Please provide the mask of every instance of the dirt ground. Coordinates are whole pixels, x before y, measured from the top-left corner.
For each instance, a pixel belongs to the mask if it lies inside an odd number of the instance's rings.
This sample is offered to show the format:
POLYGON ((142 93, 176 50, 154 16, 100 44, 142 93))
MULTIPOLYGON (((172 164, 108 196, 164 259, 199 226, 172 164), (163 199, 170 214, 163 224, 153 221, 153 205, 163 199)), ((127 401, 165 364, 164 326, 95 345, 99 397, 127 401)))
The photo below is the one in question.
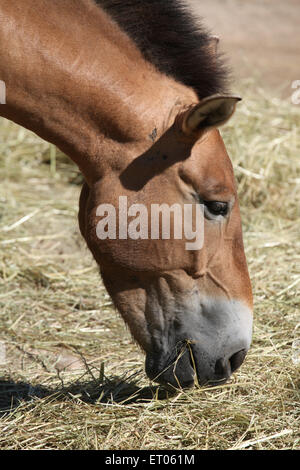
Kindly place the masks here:
POLYGON ((237 82, 242 78, 253 78, 263 88, 270 90, 277 95, 286 97, 291 95, 291 82, 300 79, 300 0, 185 0, 191 4, 196 13, 202 17, 204 23, 212 32, 220 37, 220 50, 225 52, 227 56, 237 82))

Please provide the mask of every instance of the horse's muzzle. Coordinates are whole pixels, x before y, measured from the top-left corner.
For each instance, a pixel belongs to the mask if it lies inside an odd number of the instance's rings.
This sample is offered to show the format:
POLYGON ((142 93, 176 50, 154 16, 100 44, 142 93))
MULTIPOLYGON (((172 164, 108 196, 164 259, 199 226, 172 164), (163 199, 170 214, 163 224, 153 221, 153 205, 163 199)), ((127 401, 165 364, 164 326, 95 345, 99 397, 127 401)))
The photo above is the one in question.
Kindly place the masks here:
POLYGON ((211 357, 195 344, 191 344, 187 342, 185 346, 181 344, 180 351, 176 357, 163 363, 162 358, 156 355, 147 355, 146 360, 146 373, 150 379, 168 388, 174 389, 189 388, 193 386, 195 382, 202 386, 214 386, 224 384, 237 369, 242 365, 247 353, 247 347, 242 347, 233 353, 231 352, 220 357, 211 357))

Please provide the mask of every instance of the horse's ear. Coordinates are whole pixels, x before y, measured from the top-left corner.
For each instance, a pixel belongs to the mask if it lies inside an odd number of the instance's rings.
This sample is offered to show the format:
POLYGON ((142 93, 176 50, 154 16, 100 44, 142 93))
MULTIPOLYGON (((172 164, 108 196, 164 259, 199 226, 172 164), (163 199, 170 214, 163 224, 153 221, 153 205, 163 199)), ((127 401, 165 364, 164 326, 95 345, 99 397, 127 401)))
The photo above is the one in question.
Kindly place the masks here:
POLYGON ((182 130, 184 134, 197 137, 204 131, 210 128, 221 126, 228 121, 233 114, 235 110, 237 102, 241 100, 241 97, 217 94, 205 98, 199 103, 186 111, 181 121, 182 123, 182 130))

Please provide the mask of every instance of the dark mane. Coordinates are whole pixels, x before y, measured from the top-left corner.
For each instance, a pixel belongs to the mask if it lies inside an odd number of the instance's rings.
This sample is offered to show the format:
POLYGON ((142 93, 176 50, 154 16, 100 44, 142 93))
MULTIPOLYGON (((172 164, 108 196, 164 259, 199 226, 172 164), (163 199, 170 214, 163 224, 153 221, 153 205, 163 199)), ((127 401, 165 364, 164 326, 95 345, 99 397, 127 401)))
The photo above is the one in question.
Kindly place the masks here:
POLYGON ((209 51, 210 36, 203 26, 199 24, 181 0, 95 0, 100 5, 108 12, 119 25, 135 42, 147 60, 154 64, 162 72, 171 76, 180 82, 193 88, 197 93, 200 99, 209 95, 226 91, 227 78, 228 74, 220 56, 213 57, 209 51))

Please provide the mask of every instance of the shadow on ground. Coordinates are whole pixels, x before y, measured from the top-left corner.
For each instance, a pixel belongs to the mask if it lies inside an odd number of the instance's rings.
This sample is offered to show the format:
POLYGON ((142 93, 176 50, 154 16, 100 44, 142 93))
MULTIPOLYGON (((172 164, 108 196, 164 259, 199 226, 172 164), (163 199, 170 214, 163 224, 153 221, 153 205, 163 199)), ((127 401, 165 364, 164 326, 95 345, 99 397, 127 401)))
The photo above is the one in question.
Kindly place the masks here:
POLYGON ((151 402, 153 399, 164 400, 177 393, 168 391, 159 386, 138 387, 137 382, 137 373, 133 376, 127 377, 98 378, 92 377, 86 380, 79 380, 67 386, 61 380, 61 385, 57 387, 47 387, 43 385, 35 385, 22 381, 14 381, 7 377, 0 379, 0 417, 12 413, 17 407, 23 403, 33 402, 37 399, 42 399, 48 397, 61 401, 72 401, 77 400, 90 404, 107 403, 125 405, 136 403, 151 402))

